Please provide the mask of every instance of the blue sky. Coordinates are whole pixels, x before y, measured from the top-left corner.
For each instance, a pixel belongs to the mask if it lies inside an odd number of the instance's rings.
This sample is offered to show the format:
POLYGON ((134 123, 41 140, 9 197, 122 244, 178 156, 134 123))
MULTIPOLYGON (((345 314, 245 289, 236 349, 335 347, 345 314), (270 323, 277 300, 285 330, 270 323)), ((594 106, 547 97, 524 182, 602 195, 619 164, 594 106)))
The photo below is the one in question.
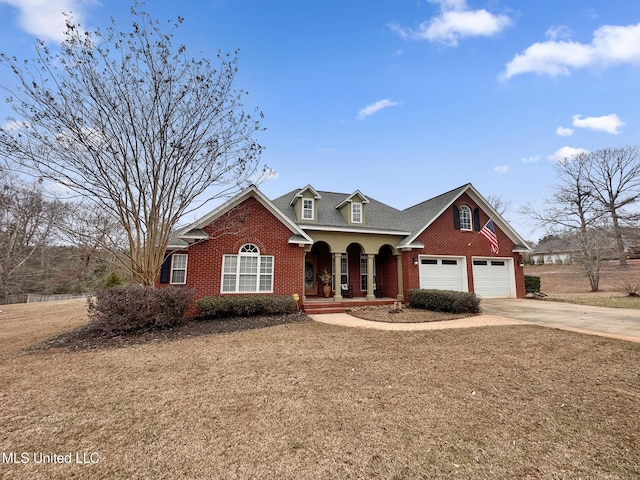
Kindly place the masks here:
MULTIPOLYGON (((405 0, 313 0, 186 0, 180 1, 148 1, 146 8, 159 21, 186 18, 175 37, 195 56, 215 57, 217 51, 240 51, 240 69, 235 86, 250 91, 245 105, 262 109, 266 131, 258 138, 266 148, 262 158, 278 175, 259 187, 272 198, 310 183, 317 189, 351 193, 356 190, 401 209, 471 181, 484 196, 497 195, 512 204, 505 216, 522 236, 535 241, 543 233, 519 214, 522 204, 538 204, 552 193, 555 160, 579 151, 639 144, 640 124, 640 3, 636 0, 405 0)), ((0 0, 0 51, 23 58, 32 58, 35 37, 54 43, 62 38, 62 11, 70 12, 88 29, 106 25, 112 15, 123 29, 129 29, 131 1, 113 0, 0 0)), ((3 120, 10 112, 2 103, 0 115, 3 120)), ((9 80, 6 72, 0 72, 2 83, 9 80)))

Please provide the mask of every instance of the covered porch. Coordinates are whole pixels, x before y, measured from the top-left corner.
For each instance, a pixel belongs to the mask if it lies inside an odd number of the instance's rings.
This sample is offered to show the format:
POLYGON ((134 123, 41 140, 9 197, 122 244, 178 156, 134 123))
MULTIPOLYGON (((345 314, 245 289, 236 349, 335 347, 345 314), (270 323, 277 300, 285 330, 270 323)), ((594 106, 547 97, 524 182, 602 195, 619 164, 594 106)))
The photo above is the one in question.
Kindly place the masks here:
POLYGON ((391 304, 395 301, 404 301, 402 278, 402 256, 389 241, 388 237, 374 237, 370 236, 355 238, 325 234, 323 239, 318 239, 305 253, 303 305, 333 302, 334 308, 339 308, 337 303, 343 303, 354 306, 360 304, 374 305, 379 304, 391 304))

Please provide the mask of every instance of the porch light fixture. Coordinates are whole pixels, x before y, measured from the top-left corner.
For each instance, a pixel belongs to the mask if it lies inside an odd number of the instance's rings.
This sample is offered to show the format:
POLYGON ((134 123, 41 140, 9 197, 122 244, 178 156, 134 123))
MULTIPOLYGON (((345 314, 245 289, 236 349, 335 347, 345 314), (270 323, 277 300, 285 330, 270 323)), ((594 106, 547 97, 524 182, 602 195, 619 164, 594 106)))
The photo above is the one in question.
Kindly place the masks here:
POLYGON ((419 256, 415 255, 413 257, 413 265, 416 266, 417 266, 419 262, 418 261, 418 257, 419 256))

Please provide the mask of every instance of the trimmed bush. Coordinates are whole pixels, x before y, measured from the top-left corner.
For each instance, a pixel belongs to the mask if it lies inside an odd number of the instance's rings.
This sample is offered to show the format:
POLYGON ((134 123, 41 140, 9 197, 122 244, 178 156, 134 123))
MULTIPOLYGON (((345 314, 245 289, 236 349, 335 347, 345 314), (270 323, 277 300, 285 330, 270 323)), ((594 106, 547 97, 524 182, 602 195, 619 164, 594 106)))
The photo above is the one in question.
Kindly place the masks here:
POLYGON ((417 289, 410 289, 408 292, 408 302, 410 307, 449 313, 481 313, 480 303, 481 299, 474 293, 445 290, 417 289))
POLYGON ((525 281, 525 289, 526 293, 539 293, 541 286, 541 281, 539 276, 525 275, 524 279, 525 281))
POLYGON ((100 290, 92 297, 88 297, 88 316, 94 327, 106 331, 116 331, 129 332, 149 328, 166 328, 180 324, 186 311, 191 304, 193 297, 193 292, 187 288, 177 287, 158 288, 135 286, 124 286, 122 287, 113 287, 100 290))
POLYGON ((213 296, 200 298, 196 303, 202 318, 213 318, 217 319, 233 317, 244 317, 262 315, 275 315, 293 313, 297 311, 296 302, 293 296, 289 295, 284 296, 268 295, 247 295, 243 296, 213 296))

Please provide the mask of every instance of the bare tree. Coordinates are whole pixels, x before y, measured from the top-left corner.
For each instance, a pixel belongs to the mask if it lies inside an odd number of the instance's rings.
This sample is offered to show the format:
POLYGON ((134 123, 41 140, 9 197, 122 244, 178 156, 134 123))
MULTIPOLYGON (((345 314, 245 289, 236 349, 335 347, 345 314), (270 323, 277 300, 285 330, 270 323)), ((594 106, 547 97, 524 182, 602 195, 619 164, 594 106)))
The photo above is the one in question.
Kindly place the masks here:
POLYGON ((606 231, 603 227, 604 212, 597 208, 597 202, 592 193, 592 188, 587 179, 590 159, 588 153, 581 153, 570 159, 566 159, 560 162, 556 166, 557 177, 560 181, 555 187, 555 192, 546 203, 547 207, 542 212, 529 207, 525 208, 525 212, 542 226, 551 232, 561 235, 572 246, 575 253, 573 257, 574 261, 582 265, 589 280, 592 291, 597 291, 599 287, 599 274, 606 252, 610 251, 610 245, 606 238, 606 231))
POLYGON ((135 282, 151 286, 163 260, 170 233, 184 215, 210 200, 233 194, 256 178, 262 147, 254 138, 261 129, 262 113, 245 114, 242 100, 247 93, 232 88, 238 64, 237 54, 219 54, 214 65, 210 60, 189 58, 183 45, 173 47, 173 32, 183 22, 182 17, 166 32, 138 4, 131 10, 134 20, 131 32, 120 32, 113 21, 105 31, 85 32, 69 18, 66 37, 59 52, 53 53, 42 41, 36 46, 36 59, 24 63, 5 54, 0 55, 0 63, 10 68, 19 86, 8 94, 16 117, 9 119, 11 128, 0 128, 0 151, 12 160, 32 170, 36 175, 63 185, 93 204, 94 208, 116 219, 126 234, 128 268, 135 282))
POLYGON ((0 198, 0 298, 4 298, 9 294, 20 292, 20 270, 38 249, 42 250, 49 242, 64 213, 65 205, 57 200, 49 201, 45 199, 37 185, 21 185, 9 177, 5 177, 1 185, 0 198))
POLYGON ((601 210, 605 212, 610 218, 620 266, 627 266, 626 253, 623 238, 622 227, 624 223, 637 219, 638 213, 628 209, 640 199, 640 160, 637 147, 603 149, 588 154, 588 162, 586 180, 590 188, 589 193, 595 200, 601 210))
POLYGON ((511 206, 511 201, 504 200, 504 198, 498 195, 492 194, 486 197, 487 202, 490 204, 499 215, 504 217, 507 212, 511 206))

